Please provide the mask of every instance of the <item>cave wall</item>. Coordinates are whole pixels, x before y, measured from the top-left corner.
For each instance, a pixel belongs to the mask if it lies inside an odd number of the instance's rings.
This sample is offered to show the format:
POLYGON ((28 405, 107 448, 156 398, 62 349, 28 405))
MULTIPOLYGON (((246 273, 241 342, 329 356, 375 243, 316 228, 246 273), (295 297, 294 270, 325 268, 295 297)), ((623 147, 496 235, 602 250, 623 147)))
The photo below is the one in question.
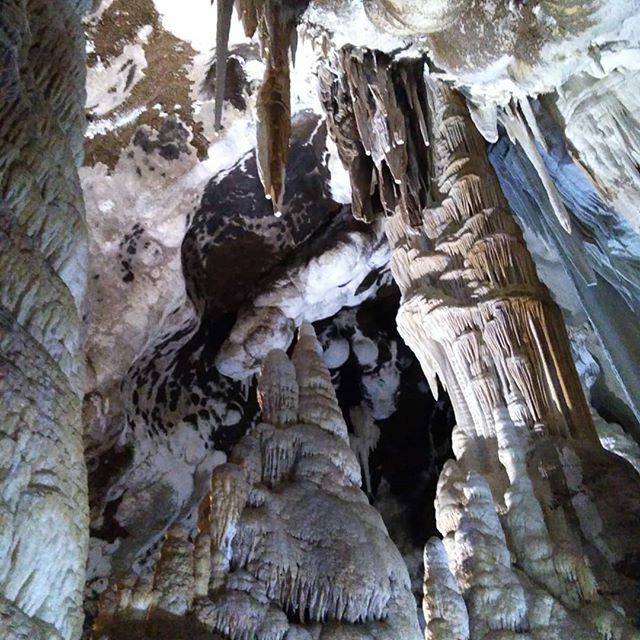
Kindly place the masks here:
POLYGON ((6 638, 77 638, 82 624, 82 598, 88 535, 87 484, 82 442, 81 406, 84 387, 83 314, 87 264, 87 232, 77 166, 81 163, 85 119, 84 114, 85 42, 80 20, 85 2, 60 0, 3 2, 0 12, 0 139, 2 143, 0 185, 2 255, 0 259, 2 392, 0 396, 3 424, 0 440, 0 599, 3 612, 0 622, 0 635, 6 638))

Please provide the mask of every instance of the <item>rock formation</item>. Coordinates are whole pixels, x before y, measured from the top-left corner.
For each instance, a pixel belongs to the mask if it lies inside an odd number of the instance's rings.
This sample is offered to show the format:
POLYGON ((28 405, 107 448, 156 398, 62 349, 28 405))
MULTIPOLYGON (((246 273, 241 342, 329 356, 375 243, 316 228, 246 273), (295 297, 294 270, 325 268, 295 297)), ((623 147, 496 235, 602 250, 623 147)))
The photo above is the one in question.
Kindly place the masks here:
POLYGON ((26 2, 7 0, 0 9, 0 234, 2 249, 0 260, 1 327, 0 334, 0 405, 4 422, 0 435, 0 635, 5 638, 77 638, 82 624, 82 596, 88 534, 86 471, 82 446, 81 404, 84 387, 84 356, 82 340, 82 319, 86 282, 87 241, 82 194, 77 169, 82 157, 85 60, 80 15, 86 7, 82 1, 26 2))
POLYGON ((485 154, 483 142, 460 95, 427 75, 421 110, 403 111, 398 95, 415 95, 402 64, 382 67, 374 56, 346 51, 328 78, 324 104, 331 112, 332 126, 356 185, 362 177, 349 161, 354 139, 388 140, 377 153, 368 142, 360 146, 360 156, 371 165, 357 191, 370 194, 371 168, 381 205, 394 211, 386 226, 392 250, 392 272, 402 291, 398 328, 421 361, 429 380, 437 374, 449 391, 456 415, 454 450, 457 460, 445 464, 436 499, 437 522, 445 543, 430 542, 425 551, 425 613, 428 638, 482 638, 493 632, 530 632, 533 638, 568 632, 583 637, 633 637, 633 627, 620 612, 629 616, 636 606, 637 578, 623 568, 636 553, 634 546, 621 545, 619 556, 581 512, 585 508, 599 524, 613 515, 601 513, 597 489, 578 469, 608 457, 612 475, 627 476, 635 495, 638 485, 634 472, 624 461, 601 450, 573 363, 560 314, 542 285, 485 154), (408 181, 393 180, 394 175, 405 175, 412 158, 422 153, 429 163, 416 165, 423 170, 422 184, 428 185, 429 205, 421 209, 418 199, 397 198, 408 181), (410 119, 424 120, 427 134, 416 141, 423 151, 404 145, 410 119), (360 79, 375 74, 385 87, 395 86, 395 96, 380 92, 360 79), (633 584, 624 594, 606 585, 630 578, 633 584), (566 504, 565 487, 572 486, 584 499, 566 504), (551 616, 542 613, 542 600, 557 608, 551 616), (390 207, 382 194, 395 195, 390 207), (358 111, 373 109, 366 120, 358 111), (375 119, 377 113, 388 114, 384 121, 375 119), (380 135, 378 121, 387 129, 380 135))
POLYGON ((462 0, 182 0, 1 0, 0 5, 0 320, 0 407, 0 638, 62 640, 153 638, 241 640, 454 639, 640 638, 637 615, 640 598, 640 329, 640 135, 640 5, 638 1, 462 0))
POLYGON ((121 638, 127 625, 137 625, 140 638, 166 618, 183 634, 205 629, 231 639, 332 638, 419 638, 420 634, 406 568, 389 538, 379 514, 370 506, 360 488, 360 467, 348 444, 347 430, 312 326, 304 324, 291 361, 282 350, 273 350, 265 357, 258 388, 261 422, 243 437, 231 453, 229 462, 217 467, 212 474, 209 493, 200 507, 196 533, 176 524, 166 535, 151 581, 143 576, 128 575, 117 580, 102 596, 93 638, 121 638))

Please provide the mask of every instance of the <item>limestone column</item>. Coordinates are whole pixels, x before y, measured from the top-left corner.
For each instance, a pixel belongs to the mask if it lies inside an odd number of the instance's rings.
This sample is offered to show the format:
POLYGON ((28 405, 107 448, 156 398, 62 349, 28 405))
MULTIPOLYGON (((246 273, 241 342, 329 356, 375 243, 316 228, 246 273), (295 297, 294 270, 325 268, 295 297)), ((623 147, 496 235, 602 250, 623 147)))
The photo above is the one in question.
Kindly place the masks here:
POLYGON ((598 442, 587 404, 575 369, 561 313, 537 276, 534 265, 488 161, 484 141, 473 124, 462 97, 442 83, 428 79, 430 204, 423 210, 421 223, 409 229, 400 211, 388 221, 388 236, 393 249, 392 270, 403 295, 397 324, 402 335, 430 372, 437 372, 451 393, 459 425, 472 428, 469 438, 494 439, 497 411, 506 407, 513 421, 539 434, 567 436, 598 442))
POLYGON ((82 595, 88 536, 88 506, 81 426, 84 366, 81 324, 85 289, 87 246, 82 195, 76 169, 81 160, 85 122, 84 107, 85 44, 80 19, 85 3, 75 0, 3 0, 0 9, 0 416, 0 608, 0 637, 69 638, 79 637, 82 621, 82 595))

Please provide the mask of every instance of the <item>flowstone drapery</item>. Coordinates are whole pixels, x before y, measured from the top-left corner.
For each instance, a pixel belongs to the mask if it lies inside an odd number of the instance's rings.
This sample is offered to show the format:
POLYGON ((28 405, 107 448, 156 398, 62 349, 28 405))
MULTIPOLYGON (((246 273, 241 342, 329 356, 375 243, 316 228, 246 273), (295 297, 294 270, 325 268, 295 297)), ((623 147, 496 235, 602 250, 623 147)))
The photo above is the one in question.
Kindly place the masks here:
POLYGON ((420 633, 407 570, 380 517, 362 491, 360 466, 348 443, 348 433, 312 326, 303 324, 291 361, 283 351, 273 350, 265 360, 257 392, 263 421, 240 441, 231 454, 229 462, 214 469, 209 496, 201 504, 196 532, 177 524, 167 533, 153 578, 129 575, 118 581, 103 595, 93 638, 153 637, 154 629, 165 623, 175 626, 176 637, 208 632, 235 640, 340 639, 416 640, 420 633))

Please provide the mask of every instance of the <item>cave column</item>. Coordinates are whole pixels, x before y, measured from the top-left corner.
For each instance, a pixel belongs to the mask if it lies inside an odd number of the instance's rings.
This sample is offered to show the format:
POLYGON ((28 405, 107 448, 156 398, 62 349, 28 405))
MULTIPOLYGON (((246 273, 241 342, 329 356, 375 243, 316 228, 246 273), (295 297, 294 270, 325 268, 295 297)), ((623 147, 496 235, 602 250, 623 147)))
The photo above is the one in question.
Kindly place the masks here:
POLYGON ((418 356, 429 377, 437 373, 449 389, 460 428, 481 442, 496 438, 496 421, 506 408, 512 421, 530 432, 598 441, 572 359, 562 315, 538 277, 532 260, 486 156, 484 141, 474 126, 462 97, 443 84, 427 79, 430 172, 430 201, 418 225, 409 226, 401 210, 388 221, 387 234, 393 250, 392 271, 403 295, 398 321, 400 333, 418 356))
POLYGON ((84 113, 85 43, 80 17, 87 3, 76 0, 5 0, 0 7, 0 413, 3 427, 0 431, 0 637, 59 638, 70 640, 80 636, 82 624, 82 603, 88 535, 88 506, 81 420, 84 374, 82 319, 87 268, 87 242, 82 195, 77 169, 81 161, 86 118, 84 113))

